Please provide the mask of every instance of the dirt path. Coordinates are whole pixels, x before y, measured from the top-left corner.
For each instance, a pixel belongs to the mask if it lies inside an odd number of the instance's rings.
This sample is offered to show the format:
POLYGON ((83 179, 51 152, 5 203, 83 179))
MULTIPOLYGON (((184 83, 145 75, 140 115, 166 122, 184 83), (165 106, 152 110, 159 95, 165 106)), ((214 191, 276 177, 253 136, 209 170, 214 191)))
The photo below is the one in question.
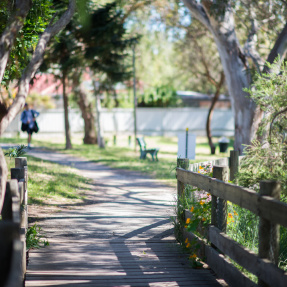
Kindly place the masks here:
POLYGON ((169 219, 173 212, 172 207, 175 193, 175 189, 161 184, 145 176, 133 172, 113 169, 99 164, 57 153, 50 153, 35 149, 28 153, 34 156, 76 168, 80 174, 92 179, 95 187, 88 193, 84 204, 77 204, 63 208, 60 212, 52 213, 48 216, 44 213, 37 218, 38 223, 46 234, 49 241, 50 246, 43 249, 31 251, 26 279, 26 286, 99 286, 103 287, 114 286, 221 286, 216 280, 211 271, 207 269, 194 270, 190 268, 186 255, 182 253, 173 236, 172 225, 169 219))

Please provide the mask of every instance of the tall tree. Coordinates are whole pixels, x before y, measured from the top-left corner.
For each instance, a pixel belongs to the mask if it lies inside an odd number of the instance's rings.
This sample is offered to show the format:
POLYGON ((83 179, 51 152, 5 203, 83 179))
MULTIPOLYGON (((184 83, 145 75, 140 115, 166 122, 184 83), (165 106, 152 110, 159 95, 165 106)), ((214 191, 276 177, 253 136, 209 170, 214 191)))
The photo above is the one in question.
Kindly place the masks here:
POLYGON ((284 23, 286 16, 286 8, 282 1, 268 1, 270 2, 248 0, 239 2, 229 0, 217 1, 205 0, 200 2, 192 0, 182 0, 190 11, 193 17, 197 19, 212 35, 217 46, 223 68, 226 78, 227 85, 231 98, 235 121, 235 149, 242 152, 243 148, 242 144, 250 144, 251 139, 254 137, 262 114, 253 101, 249 98, 247 93, 242 90, 245 88, 249 88, 252 82, 252 68, 263 71, 264 61, 261 56, 258 41, 260 29, 265 25, 268 29, 282 26, 281 31, 278 37, 273 39, 273 47, 267 58, 269 62, 273 62, 278 55, 283 59, 285 55, 287 47, 287 23, 284 23), (246 31, 246 40, 243 48, 240 43, 244 40, 237 37, 242 29, 242 20, 248 29, 248 35, 246 31))
MULTIPOLYGON (((97 105, 99 102, 98 96, 105 91, 110 91, 114 92, 114 85, 127 79, 131 76, 130 69, 129 52, 131 45, 135 39, 128 36, 124 22, 125 17, 122 11, 115 2, 104 5, 96 5, 91 1, 86 1, 82 8, 86 13, 76 13, 73 19, 54 43, 46 57, 44 70, 53 67, 60 69, 62 76, 64 75, 72 81, 73 89, 80 100, 79 105, 84 119, 85 129, 84 143, 93 144, 97 142, 101 147, 103 142, 101 138, 99 141, 95 135, 94 117, 91 104, 85 91, 82 86, 82 75, 89 73, 92 82, 97 81, 94 90, 97 105)), ((68 126, 68 119, 67 115, 68 109, 67 98, 65 99, 66 137, 66 149, 69 137, 67 132, 68 126)), ((98 130, 101 125, 97 124, 98 130)), ((97 121, 99 120, 99 116, 97 116, 97 121)))
MULTIPOLYGON (((24 106, 29 89, 29 84, 35 73, 40 66, 42 62, 45 51, 50 40, 54 36, 67 25, 75 11, 76 5, 75 0, 70 0, 68 9, 65 12, 58 16, 56 15, 52 18, 50 23, 39 37, 37 45, 31 54, 31 59, 23 71, 18 83, 18 92, 11 106, 7 107, 1 103, 0 136, 2 136, 5 130, 24 106)), ((2 81, 12 49, 17 46, 16 38, 19 32, 23 27, 28 13, 31 9, 32 1, 28 0, 15 0, 11 6, 11 14, 8 15, 4 31, 2 33, 0 40, 0 60, 1 58, 0 67, 0 82, 2 81)), ((6 185, 8 171, 4 155, 2 150, 0 150, 0 211, 2 208, 6 185)))

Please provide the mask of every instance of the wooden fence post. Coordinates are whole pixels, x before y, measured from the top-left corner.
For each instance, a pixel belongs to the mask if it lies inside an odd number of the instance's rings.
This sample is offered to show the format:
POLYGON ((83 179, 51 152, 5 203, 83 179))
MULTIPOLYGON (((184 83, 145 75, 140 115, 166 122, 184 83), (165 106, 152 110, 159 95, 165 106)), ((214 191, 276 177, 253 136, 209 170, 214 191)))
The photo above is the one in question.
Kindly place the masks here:
MULTIPOLYGON (((218 227, 221 231, 226 232, 227 218, 227 201, 216 197, 212 195, 212 205, 211 216, 212 216, 211 220, 211 224, 213 224, 218 227)), ((228 167, 226 166, 213 166, 213 177, 219 180, 226 182, 228 181, 228 167)))
MULTIPOLYGON (((9 278, 9 276, 11 272, 12 258, 13 254, 15 251, 13 247, 15 241, 19 242, 19 224, 15 223, 10 220, 1 220, 0 223, 0 286, 7 286, 7 282, 9 278)), ((17 284, 14 284, 14 286, 21 286, 19 280, 17 280, 17 284)), ((20 278, 15 278, 18 279, 20 278)))
POLYGON ((19 182, 19 189, 22 207, 21 216, 21 225, 20 234, 21 256, 22 260, 21 265, 21 275, 23 281, 26 271, 26 234, 28 226, 28 196, 27 192, 28 192, 27 188, 28 182, 28 173, 27 158, 25 157, 16 157, 15 160, 15 168, 11 168, 11 178, 16 178, 19 182))
POLYGON ((18 181, 25 178, 25 169, 23 168, 11 168, 11 179, 17 179, 18 181))
POLYGON ((11 180, 6 182, 6 191, 1 214, 2 216, 2 220, 11 220, 15 222, 20 224, 20 198, 18 184, 17 180, 13 179, 11 180), (19 201, 19 205, 18 210, 15 210, 15 205, 12 204, 14 200, 18 200, 19 201))
MULTIPOLYGON (((278 266, 279 250, 280 228, 280 225, 271 223, 271 222, 261 217, 260 216, 259 223, 259 250, 258 254, 260 258, 266 258, 278 266)), ((280 200, 281 187, 280 183, 276 181, 267 180, 260 182, 260 189, 259 194, 262 196, 269 196, 275 199, 280 200)), ((258 281, 258 286, 263 287, 270 286, 260 279, 258 281)))
MULTIPOLYGON (((177 161, 177 167, 178 167, 188 170, 189 166, 189 159, 185 158, 178 158, 177 161)), ((184 191, 184 184, 182 182, 178 181, 177 182, 177 193, 178 199, 181 197, 184 191)))
POLYGON ((15 160, 15 168, 24 168, 24 166, 27 166, 27 158, 25 157, 16 157, 15 160))
POLYGON ((230 159, 229 163, 230 173, 230 179, 232 182, 235 178, 236 173, 238 172, 239 164, 239 151, 233 151, 235 150, 231 151, 230 152, 230 159))

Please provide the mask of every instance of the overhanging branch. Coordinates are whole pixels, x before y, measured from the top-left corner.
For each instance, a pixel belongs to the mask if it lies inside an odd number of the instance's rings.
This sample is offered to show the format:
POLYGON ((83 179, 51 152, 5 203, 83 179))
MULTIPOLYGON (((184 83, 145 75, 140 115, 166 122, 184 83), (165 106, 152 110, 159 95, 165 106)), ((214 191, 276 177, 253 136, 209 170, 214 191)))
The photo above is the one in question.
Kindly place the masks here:
POLYGON ((14 42, 18 33, 21 29, 23 27, 24 21, 30 9, 31 5, 31 0, 18 0, 15 4, 15 11, 16 11, 7 27, 5 29, 1 36, 0 41, 0 82, 2 81, 7 64, 9 57, 10 52, 14 44, 14 42))
MULTIPOLYGON (((282 62, 285 56, 287 49, 287 23, 286 21, 285 25, 277 39, 267 59, 267 62, 272 64, 279 55, 280 58, 280 63, 282 62)), ((265 65, 263 71, 264 73, 268 73, 270 72, 270 68, 267 67, 267 65, 265 65)))
POLYGON ((58 33, 68 24, 72 17, 75 11, 76 5, 76 0, 70 0, 68 8, 57 22, 48 26, 43 33, 40 38, 34 52, 31 60, 28 65, 24 71, 20 80, 19 85, 18 92, 11 106, 9 107, 7 115, 4 117, 0 123, 0 136, 2 135, 8 126, 20 111, 24 105, 29 89, 29 83, 31 79, 35 73, 42 63, 45 51, 50 40, 53 37, 58 33))
POLYGON ((183 0, 183 2, 186 6, 191 12, 194 17, 209 29, 209 31, 212 31, 212 28, 209 17, 204 8, 201 4, 196 2, 193 0, 183 0))

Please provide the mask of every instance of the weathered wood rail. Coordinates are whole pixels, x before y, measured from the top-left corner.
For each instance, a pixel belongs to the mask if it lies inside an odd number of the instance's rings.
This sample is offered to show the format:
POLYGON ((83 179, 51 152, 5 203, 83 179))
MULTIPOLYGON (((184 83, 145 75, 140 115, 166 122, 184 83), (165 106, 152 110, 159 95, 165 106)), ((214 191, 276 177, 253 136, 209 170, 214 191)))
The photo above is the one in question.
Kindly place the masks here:
MULTIPOLYGON (((197 256, 203 260, 222 278, 231 286, 245 287, 257 285, 237 269, 231 262, 228 257, 258 277, 258 286, 273 286, 280 287, 287 286, 287 274, 281 269, 277 267, 278 263, 279 243, 279 226, 287 227, 287 204, 280 202, 280 183, 272 181, 264 181, 260 182, 260 192, 258 193, 253 190, 227 183, 228 177, 234 179, 234 174, 237 172, 240 159, 236 153, 232 152, 230 158, 223 159, 208 163, 221 165, 213 165, 213 174, 214 178, 198 173, 198 166, 204 163, 189 166, 188 160, 184 159, 178 162, 178 166, 184 166, 177 168, 178 191, 178 199, 182 194, 186 184, 199 188, 211 194, 211 224, 208 229, 206 238, 197 236, 183 228, 183 235, 190 240, 196 240, 200 247, 197 251, 197 256), (259 250, 258 255, 242 246, 226 235, 227 207, 226 209, 227 200, 259 216, 259 250)), ((192 213, 186 209, 185 214, 185 220, 192 217, 192 213)))
POLYGON ((27 158, 23 157, 15 158, 15 168, 11 168, 11 180, 7 181, 3 207, 1 212, 0 229, 0 286, 9 287, 16 287, 24 285, 24 278, 26 270, 26 238, 25 238, 28 225, 27 202, 27 183, 28 177, 27 158))

